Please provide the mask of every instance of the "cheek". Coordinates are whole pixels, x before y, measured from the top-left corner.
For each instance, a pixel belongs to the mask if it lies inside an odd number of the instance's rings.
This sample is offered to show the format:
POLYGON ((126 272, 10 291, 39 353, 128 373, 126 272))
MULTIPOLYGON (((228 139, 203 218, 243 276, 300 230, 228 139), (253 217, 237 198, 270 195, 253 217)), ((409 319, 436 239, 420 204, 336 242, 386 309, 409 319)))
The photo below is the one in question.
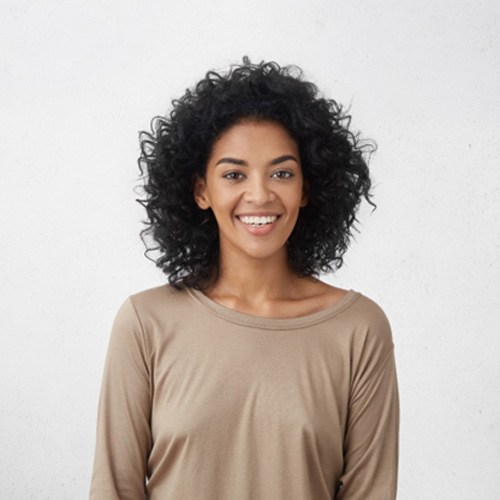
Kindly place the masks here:
POLYGON ((226 192, 222 193, 217 193, 217 195, 212 198, 212 209, 217 219, 221 219, 231 217, 233 216, 233 213, 237 204, 235 198, 226 192))
POLYGON ((292 193, 288 193, 287 200, 287 204, 291 207, 292 207, 297 210, 299 209, 302 203, 303 199, 303 192, 301 187, 297 189, 292 193))

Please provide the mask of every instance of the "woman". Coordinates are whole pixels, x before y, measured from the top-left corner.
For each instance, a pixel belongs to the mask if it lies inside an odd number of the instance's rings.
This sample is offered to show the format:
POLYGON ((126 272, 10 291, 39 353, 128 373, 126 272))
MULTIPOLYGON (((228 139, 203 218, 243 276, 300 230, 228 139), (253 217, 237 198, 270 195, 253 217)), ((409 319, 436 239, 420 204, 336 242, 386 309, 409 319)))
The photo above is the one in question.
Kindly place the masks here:
POLYGON ((129 296, 117 314, 111 334, 101 394, 91 499, 321 500, 325 499, 395 499, 398 444, 398 398, 392 338, 385 314, 374 302, 357 292, 334 287, 316 279, 319 273, 340 267, 361 198, 370 201, 370 178, 364 154, 368 151, 349 130, 349 118, 334 101, 321 98, 314 84, 304 81, 298 69, 265 62, 254 66, 247 59, 224 74, 210 73, 174 104, 169 117, 154 119, 151 133, 142 133, 140 167, 143 174, 148 225, 146 232, 156 241, 156 263, 168 276, 169 284, 129 296))

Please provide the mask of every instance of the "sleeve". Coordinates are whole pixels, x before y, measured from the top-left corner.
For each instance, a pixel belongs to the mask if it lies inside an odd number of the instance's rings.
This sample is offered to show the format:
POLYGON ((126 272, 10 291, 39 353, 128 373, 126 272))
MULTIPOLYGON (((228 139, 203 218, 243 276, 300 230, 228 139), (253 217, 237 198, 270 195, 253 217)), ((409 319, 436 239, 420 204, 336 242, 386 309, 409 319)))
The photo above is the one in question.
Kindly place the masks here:
POLYGON ((145 482, 147 471, 147 459, 151 446, 150 419, 151 397, 152 392, 150 379, 149 360, 141 324, 130 297, 120 307, 113 324, 105 364, 98 410, 95 454, 90 493, 90 500, 136 500, 145 498, 145 482))
POLYGON ((396 498, 398 465, 399 415, 399 401, 394 352, 390 327, 384 313, 380 309, 377 317, 366 331, 362 347, 356 361, 356 365, 352 381, 347 425, 344 441, 344 468, 335 500, 392 500, 396 498))

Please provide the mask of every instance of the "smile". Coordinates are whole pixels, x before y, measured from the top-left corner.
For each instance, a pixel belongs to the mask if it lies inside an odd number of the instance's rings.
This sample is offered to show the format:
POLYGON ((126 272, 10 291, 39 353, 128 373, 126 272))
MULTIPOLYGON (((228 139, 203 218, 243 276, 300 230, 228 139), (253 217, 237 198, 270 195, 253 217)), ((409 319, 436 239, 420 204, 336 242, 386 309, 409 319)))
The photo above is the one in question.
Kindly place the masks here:
POLYGON ((257 227, 274 223, 279 216, 273 215, 271 216, 238 216, 238 219, 245 224, 251 226, 257 227))

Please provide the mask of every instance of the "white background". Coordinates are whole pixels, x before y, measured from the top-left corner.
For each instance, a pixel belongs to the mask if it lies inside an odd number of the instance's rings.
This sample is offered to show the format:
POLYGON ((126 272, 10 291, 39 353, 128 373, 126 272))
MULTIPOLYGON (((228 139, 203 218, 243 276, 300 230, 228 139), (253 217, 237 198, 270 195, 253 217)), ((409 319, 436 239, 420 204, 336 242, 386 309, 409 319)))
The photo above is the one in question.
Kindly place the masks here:
POLYGON ((255 61, 274 59, 281 64, 296 63, 331 97, 350 107, 355 129, 379 142, 372 164, 377 211, 361 210, 360 231, 347 256, 345 268, 327 281, 360 291, 380 302, 391 320, 396 348, 401 398, 400 500, 500 499, 500 230, 499 115, 500 93, 499 6, 494 0, 476 1, 236 0, 206 1, 1 1, 0 28, 0 166, 1 337, 0 354, 0 497, 12 499, 86 499, 93 456, 96 406, 109 329, 117 308, 128 294, 165 282, 162 274, 144 256, 138 234, 143 213, 132 191, 137 182, 138 130, 147 128, 151 117, 169 110, 169 102, 213 68, 223 68, 247 54, 255 61))

